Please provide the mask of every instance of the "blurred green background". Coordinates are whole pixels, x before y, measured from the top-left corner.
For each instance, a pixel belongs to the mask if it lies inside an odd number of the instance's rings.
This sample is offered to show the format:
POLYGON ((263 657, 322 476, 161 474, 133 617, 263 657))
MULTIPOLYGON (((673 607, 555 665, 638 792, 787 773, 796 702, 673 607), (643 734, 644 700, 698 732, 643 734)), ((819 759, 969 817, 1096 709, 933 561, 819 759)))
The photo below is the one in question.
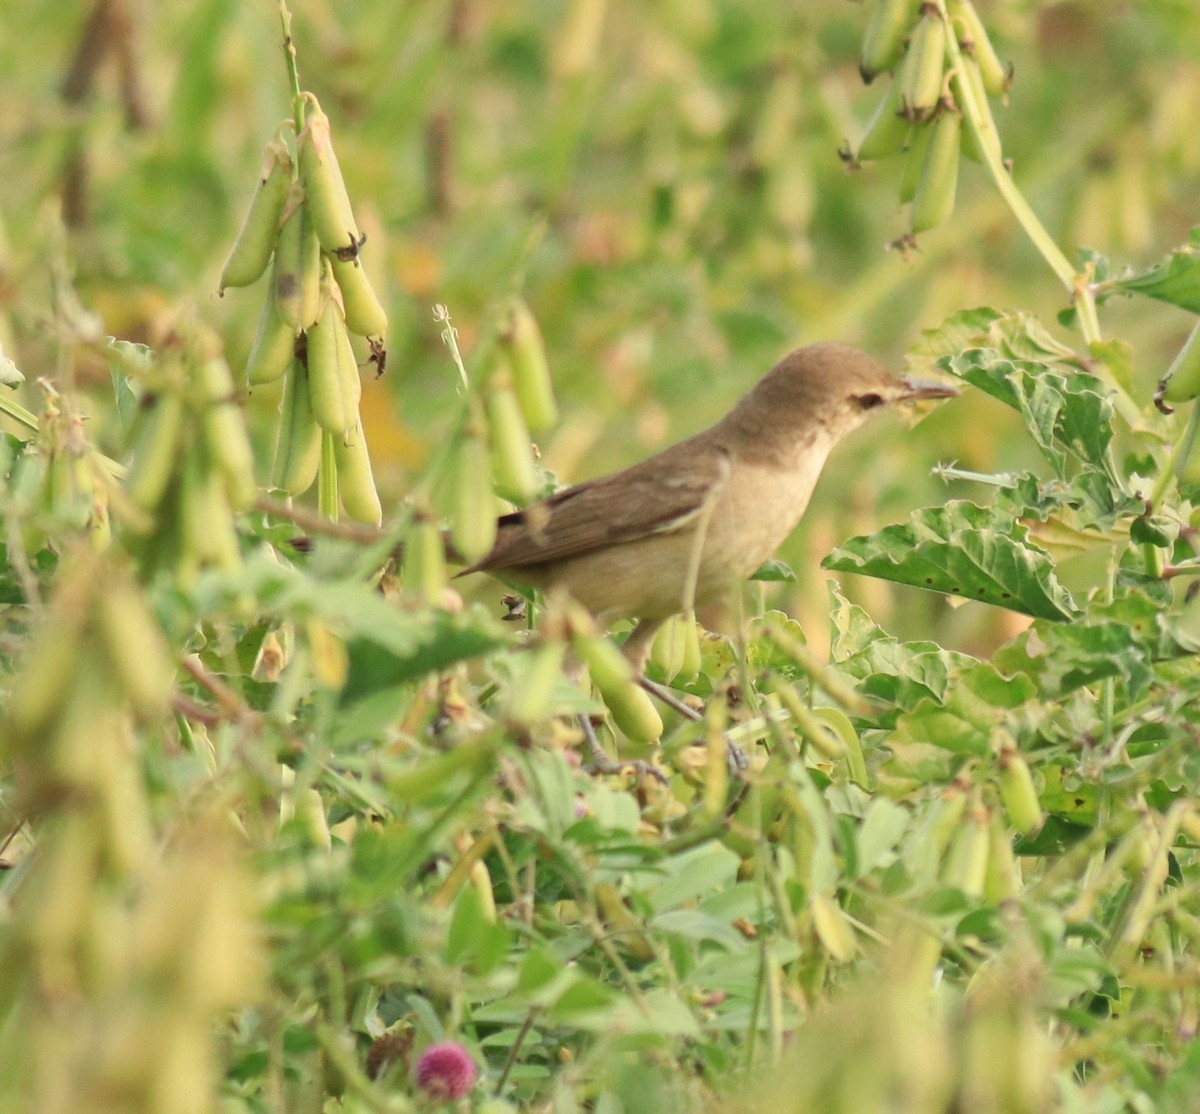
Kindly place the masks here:
MULTIPOLYGON (((836 152, 860 135, 886 84, 863 88, 855 61, 868 9, 849 0, 504 1, 494 0, 295 0, 292 6, 301 77, 330 115, 344 173, 368 242, 363 258, 392 315, 387 374, 363 395, 367 428, 385 507, 400 501, 457 414, 456 375, 431 313, 435 302, 449 306, 471 373, 505 294, 522 288, 545 332, 564 417, 541 447, 546 465, 568 482, 623 466, 715 419, 791 346, 825 338, 855 343, 902 367, 906 349, 954 310, 984 304, 1033 312, 1069 343, 1076 339, 1054 323, 1067 298, 977 166, 967 164, 954 217, 907 260, 884 246, 907 229, 896 199, 899 159, 848 172, 836 152)), ((0 213, 7 230, 0 295, 12 354, 30 382, 48 375, 94 392, 95 434, 108 451, 120 451, 105 370, 77 342, 82 325, 71 318, 68 277, 101 333, 150 342, 175 307, 193 304, 222 334, 236 371, 252 342, 262 292, 253 288, 215 296, 218 273, 254 185, 263 146, 289 112, 277 6, 272 0, 177 0, 166 5, 113 0, 92 4, 9 3, 0 54, 0 213)), ((1122 264, 1147 264, 1183 240, 1200 212, 1200 16, 1191 0, 1047 2, 996 0, 980 7, 1001 54, 1015 63, 1016 85, 997 122, 1018 183, 1068 256, 1084 244, 1122 264)), ((1013 417, 981 397, 961 398, 909 433, 895 417, 869 427, 836 453, 805 524, 780 555, 798 570, 799 583, 769 589, 823 642, 825 597, 818 561, 836 543, 951 495, 987 500, 987 488, 943 485, 928 474, 939 459, 984 471, 1025 465, 1029 449, 1013 417)), ((980 652, 1012 633, 1010 616, 850 577, 846 590, 896 633, 980 652)), ((1191 324, 1169 307, 1128 303, 1105 307, 1106 330, 1133 343, 1138 399, 1146 399, 1191 324)), ((273 438, 275 387, 255 392, 249 408, 264 470, 273 438)))

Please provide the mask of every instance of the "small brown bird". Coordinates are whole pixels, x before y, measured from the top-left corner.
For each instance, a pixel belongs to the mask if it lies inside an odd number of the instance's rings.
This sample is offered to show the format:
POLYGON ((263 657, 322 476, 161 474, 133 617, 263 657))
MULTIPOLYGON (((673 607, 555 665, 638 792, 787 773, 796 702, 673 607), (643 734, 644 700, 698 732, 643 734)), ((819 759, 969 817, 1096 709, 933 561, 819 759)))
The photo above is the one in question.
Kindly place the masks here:
POLYGON ((464 572, 486 571, 505 581, 546 591, 563 588, 604 623, 623 616, 639 620, 624 649, 640 671, 655 631, 670 616, 716 600, 755 571, 773 553, 801 519, 831 448, 876 410, 890 403, 947 398, 958 393, 948 385, 899 379, 872 357, 851 347, 826 343, 801 348, 787 355, 717 424, 627 469, 565 489, 545 501, 502 517, 493 550, 464 572))

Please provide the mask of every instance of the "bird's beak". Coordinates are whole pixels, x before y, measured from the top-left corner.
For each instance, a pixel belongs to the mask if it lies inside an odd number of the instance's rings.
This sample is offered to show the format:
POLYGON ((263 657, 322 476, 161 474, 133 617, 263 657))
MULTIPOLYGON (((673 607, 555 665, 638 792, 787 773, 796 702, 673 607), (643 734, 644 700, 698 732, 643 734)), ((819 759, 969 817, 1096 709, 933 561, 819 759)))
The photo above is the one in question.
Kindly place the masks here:
POLYGON ((939 400, 958 396, 959 392, 957 388, 947 383, 931 380, 908 378, 902 381, 903 391, 898 400, 903 402, 912 401, 917 402, 939 400))

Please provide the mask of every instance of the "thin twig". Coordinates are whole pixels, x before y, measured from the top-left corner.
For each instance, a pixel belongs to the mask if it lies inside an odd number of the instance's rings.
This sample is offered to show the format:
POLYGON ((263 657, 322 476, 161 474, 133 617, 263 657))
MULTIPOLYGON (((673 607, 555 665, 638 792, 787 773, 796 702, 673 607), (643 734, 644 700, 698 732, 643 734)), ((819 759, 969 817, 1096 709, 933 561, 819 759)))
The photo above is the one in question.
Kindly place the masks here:
POLYGON ((223 710, 232 718, 254 718, 254 714, 235 691, 216 676, 207 670, 195 655, 186 655, 181 662, 182 668, 203 688, 210 693, 223 710))
POLYGON ((274 517, 287 520, 309 533, 320 534, 362 544, 374 544, 388 536, 384 531, 368 525, 349 522, 334 522, 318 513, 304 507, 290 505, 264 496, 255 500, 254 508, 274 517))

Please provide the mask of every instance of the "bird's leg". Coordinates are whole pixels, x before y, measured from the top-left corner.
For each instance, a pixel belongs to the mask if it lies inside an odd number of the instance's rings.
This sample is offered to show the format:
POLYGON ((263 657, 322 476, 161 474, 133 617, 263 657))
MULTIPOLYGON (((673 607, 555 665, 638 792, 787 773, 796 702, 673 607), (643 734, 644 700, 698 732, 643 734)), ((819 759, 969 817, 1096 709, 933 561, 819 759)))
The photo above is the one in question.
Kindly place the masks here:
POLYGON ((640 686, 653 696, 685 718, 695 722, 703 720, 704 716, 700 711, 682 701, 667 687, 651 680, 643 674, 638 674, 637 681, 640 686))
MULTIPOLYGON (((680 701, 669 689, 647 678, 644 673, 645 666, 653 639, 664 620, 642 618, 638 622, 621 649, 634 667, 638 682, 645 690, 684 717, 694 722, 700 721, 704 718, 702 713, 680 701)), ((744 751, 735 743, 727 740, 727 761, 729 772, 736 777, 743 775, 749 766, 749 760, 744 751)))
POLYGON ((654 638, 665 620, 661 618, 652 619, 642 618, 638 622, 621 647, 623 653, 632 665, 637 676, 643 676, 646 665, 654 638))
POLYGON ((641 777, 652 776, 665 785, 669 782, 664 772, 649 762, 640 760, 626 761, 614 760, 609 757, 600 744, 590 718, 587 714, 579 714, 578 719, 584 735, 585 747, 587 751, 589 771, 596 774, 616 774, 632 769, 641 777))

